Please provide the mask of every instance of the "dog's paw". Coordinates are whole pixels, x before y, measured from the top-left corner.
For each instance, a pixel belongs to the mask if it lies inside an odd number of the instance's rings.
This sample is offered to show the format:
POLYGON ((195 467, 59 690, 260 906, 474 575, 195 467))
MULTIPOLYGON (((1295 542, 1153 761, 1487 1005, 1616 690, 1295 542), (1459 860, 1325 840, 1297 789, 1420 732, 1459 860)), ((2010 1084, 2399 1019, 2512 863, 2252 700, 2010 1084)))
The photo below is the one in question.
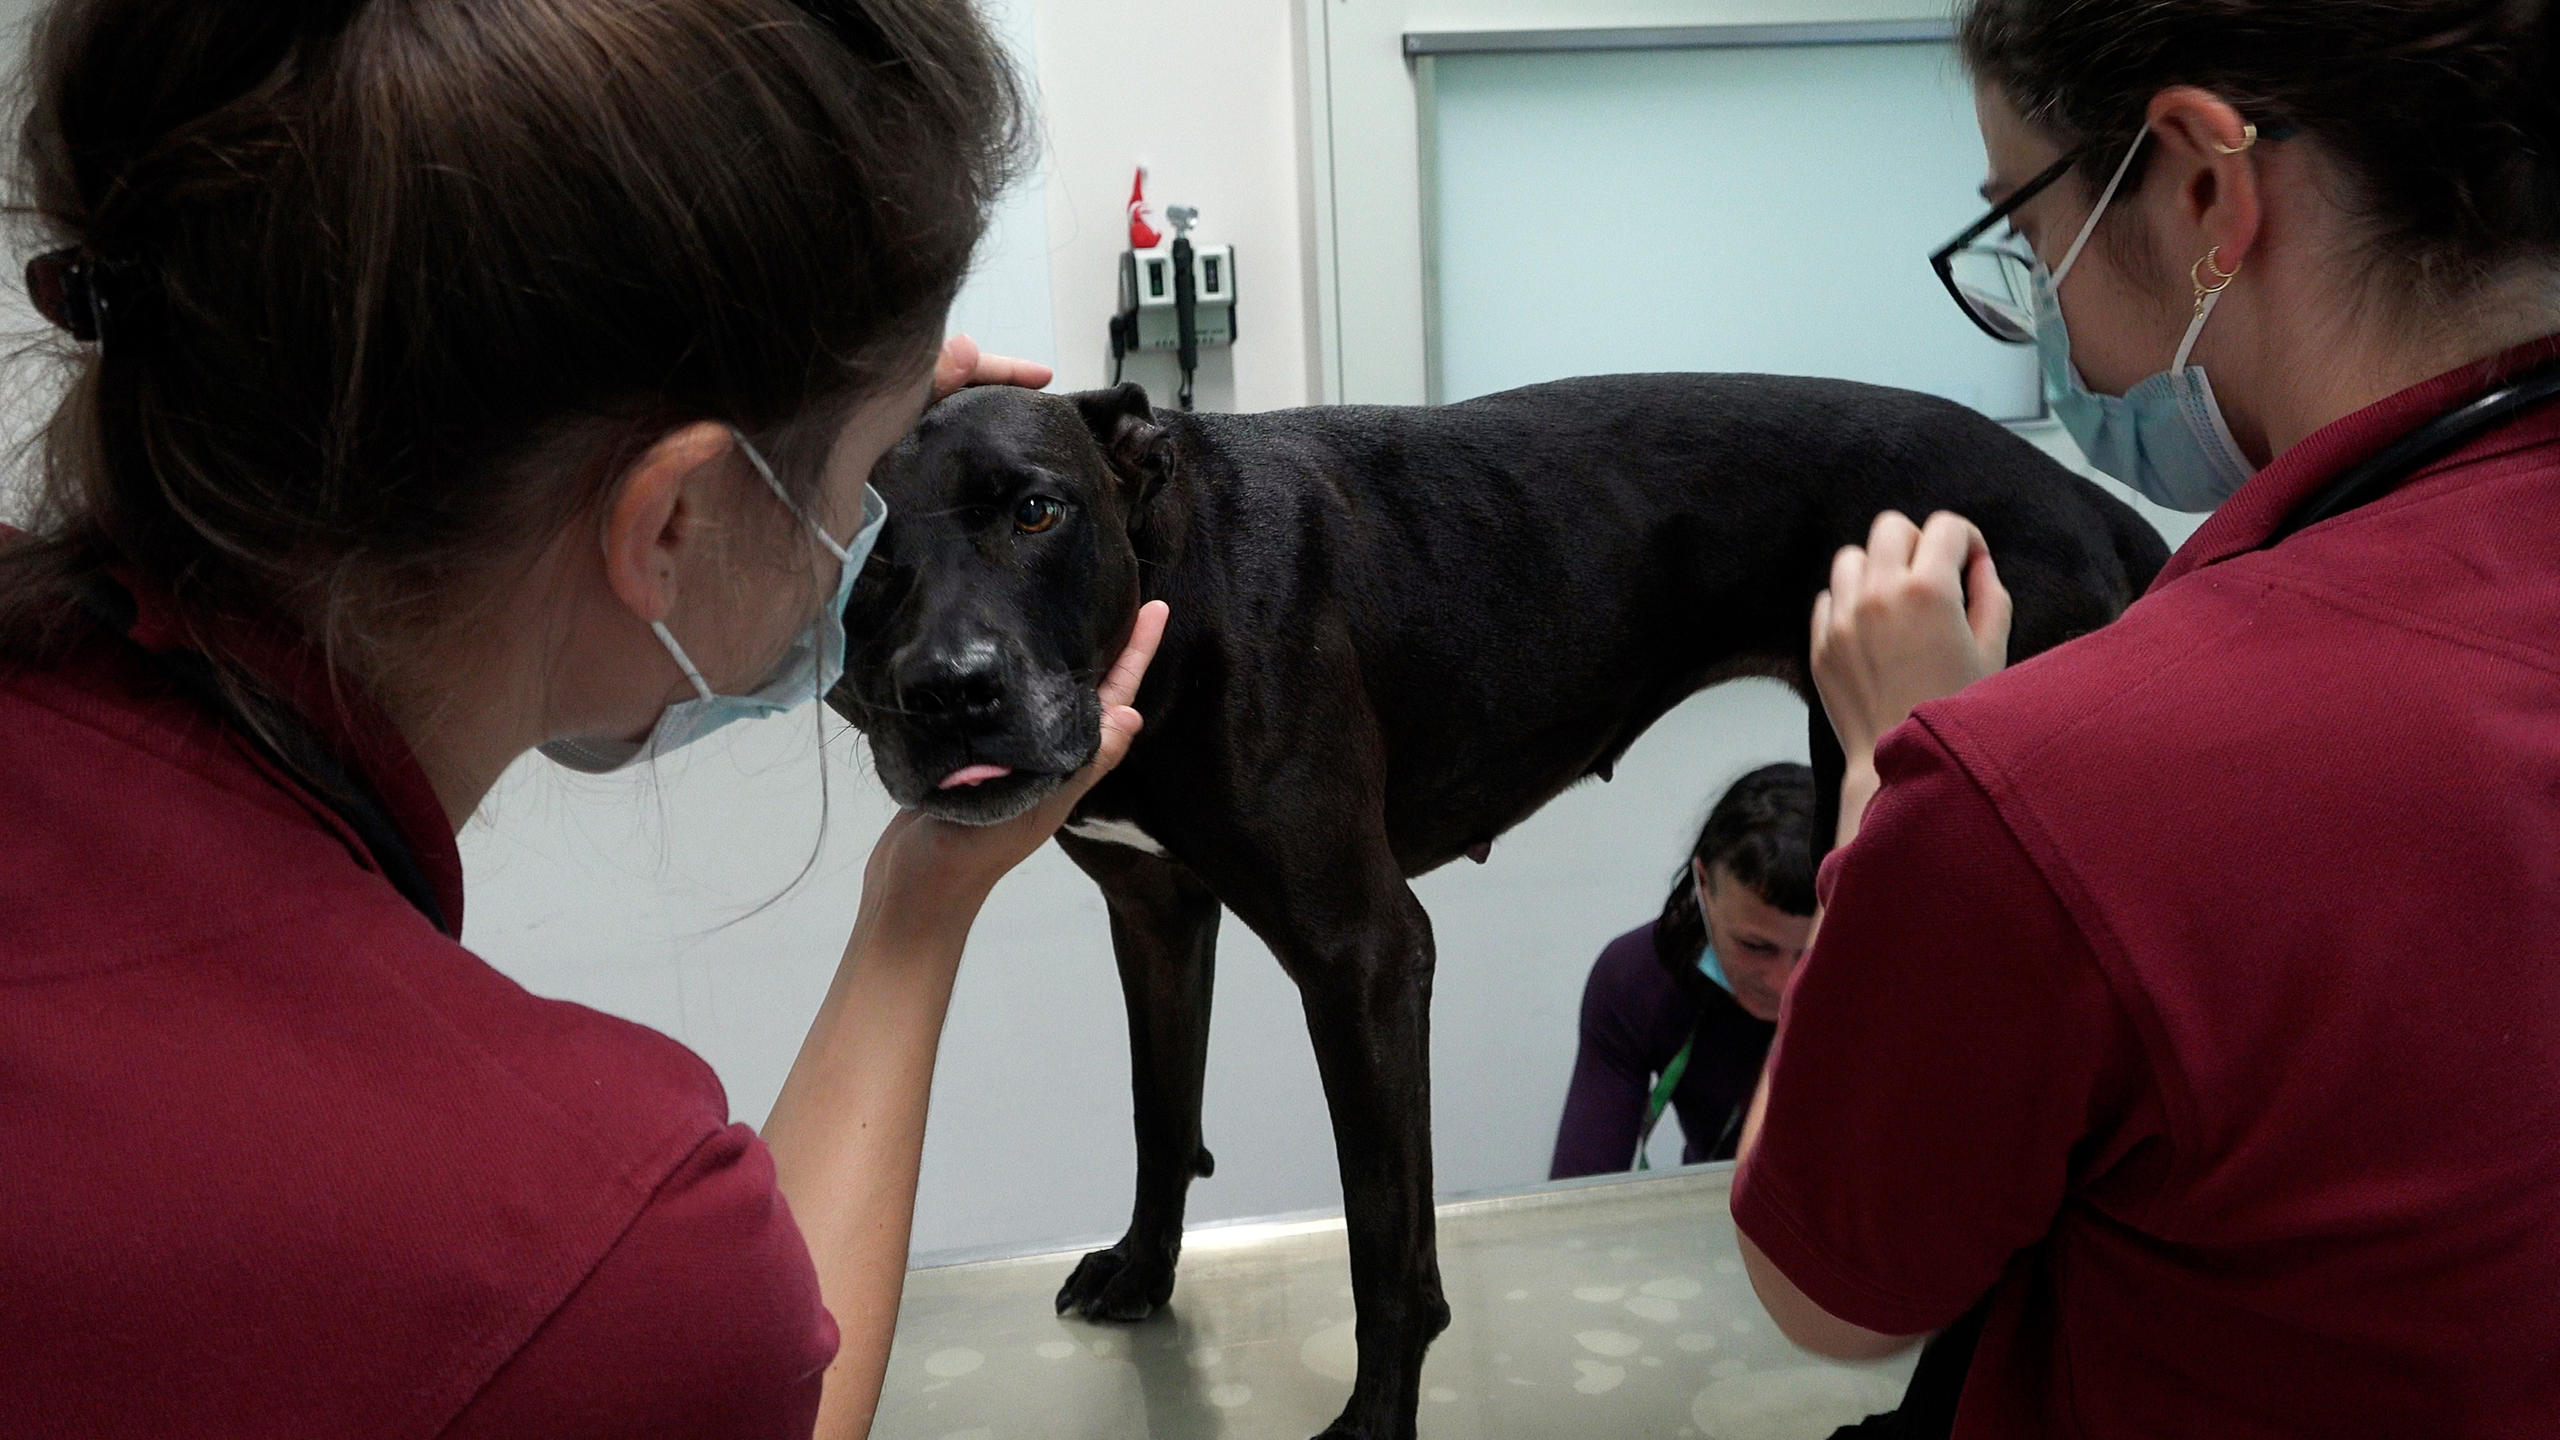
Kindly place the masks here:
POLYGON ((1380 1429, 1354 1424, 1346 1419, 1338 1421, 1315 1440, 1414 1440, 1416 1430, 1409 1424, 1398 1430, 1380 1429))
POLYGON ((1057 1313, 1074 1313, 1087 1320, 1132 1322, 1146 1319, 1169 1300, 1174 1286, 1173 1266, 1166 1260, 1132 1260, 1127 1239, 1118 1245, 1086 1255, 1055 1298, 1057 1313))
POLYGON ((1382 1407, 1365 1403, 1356 1394, 1328 1429, 1317 1436, 1315 1440, 1416 1440, 1417 1417, 1409 1407, 1400 1414, 1392 1404, 1382 1407))

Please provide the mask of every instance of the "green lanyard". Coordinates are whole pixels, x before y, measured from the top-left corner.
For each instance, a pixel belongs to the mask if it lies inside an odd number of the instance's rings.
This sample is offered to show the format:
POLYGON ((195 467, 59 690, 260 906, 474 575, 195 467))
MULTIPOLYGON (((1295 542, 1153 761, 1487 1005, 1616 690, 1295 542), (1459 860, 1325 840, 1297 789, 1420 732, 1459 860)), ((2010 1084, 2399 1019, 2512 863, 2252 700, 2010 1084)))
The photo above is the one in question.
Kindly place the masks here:
POLYGON ((1650 1170, 1649 1159, 1646 1152, 1650 1137, 1662 1116, 1670 1106, 1672 1098, 1691 1060, 1695 1043, 1694 1036, 1673 1058, 1651 1092, 1637 1142, 1634 1168, 1639 1171, 1650 1170))

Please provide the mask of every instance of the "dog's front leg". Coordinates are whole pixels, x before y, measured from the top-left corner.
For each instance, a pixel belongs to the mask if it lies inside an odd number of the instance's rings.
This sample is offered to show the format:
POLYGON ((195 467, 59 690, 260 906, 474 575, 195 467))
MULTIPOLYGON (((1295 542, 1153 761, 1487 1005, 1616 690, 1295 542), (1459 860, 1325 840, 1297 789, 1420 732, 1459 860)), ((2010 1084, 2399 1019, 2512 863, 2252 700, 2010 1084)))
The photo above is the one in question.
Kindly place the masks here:
POLYGON ((1812 842, 1813 858, 1818 864, 1835 846, 1842 804, 1846 757, 1840 741, 1829 720, 1818 694, 1811 693, 1809 684, 1803 697, 1808 707, 1808 756, 1815 784, 1815 810, 1812 842))
POLYGON ((1431 1154, 1428 1035, 1434 952, 1428 916, 1383 855, 1371 871, 1366 903, 1344 907, 1341 894, 1297 910, 1282 930, 1265 930, 1300 990, 1331 1114, 1345 1199, 1358 1343, 1357 1377, 1349 1403, 1321 1440, 1410 1440, 1414 1437, 1422 1367, 1429 1344, 1450 1322, 1436 1258, 1431 1154))
POLYGON ((1062 836, 1061 845, 1104 889, 1128 1015, 1138 1170, 1131 1226, 1118 1245, 1086 1255, 1056 1297, 1056 1310, 1094 1320, 1145 1320, 1172 1295, 1189 1183, 1212 1172, 1212 1160, 1201 1139, 1201 1106, 1220 906, 1215 896, 1179 862, 1062 836))

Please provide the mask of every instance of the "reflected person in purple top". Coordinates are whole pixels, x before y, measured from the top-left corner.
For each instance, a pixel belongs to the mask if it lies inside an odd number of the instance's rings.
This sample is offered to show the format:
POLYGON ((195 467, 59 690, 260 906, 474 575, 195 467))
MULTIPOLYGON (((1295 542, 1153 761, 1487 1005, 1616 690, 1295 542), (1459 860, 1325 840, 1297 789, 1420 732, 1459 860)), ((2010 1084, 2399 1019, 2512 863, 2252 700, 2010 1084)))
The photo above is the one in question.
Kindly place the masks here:
POLYGON ((1771 1043, 1785 985, 1809 943, 1815 907, 1812 774, 1804 765, 1779 763, 1746 774, 1716 803, 1658 919, 1611 941, 1590 971, 1581 1008, 1579 1050, 1552 1160, 1551 1179, 1617 1172, 1634 1167, 1652 1123, 1665 1108, 1676 1114, 1684 1137, 1683 1164, 1732 1158, 1740 1125, 1771 1043))

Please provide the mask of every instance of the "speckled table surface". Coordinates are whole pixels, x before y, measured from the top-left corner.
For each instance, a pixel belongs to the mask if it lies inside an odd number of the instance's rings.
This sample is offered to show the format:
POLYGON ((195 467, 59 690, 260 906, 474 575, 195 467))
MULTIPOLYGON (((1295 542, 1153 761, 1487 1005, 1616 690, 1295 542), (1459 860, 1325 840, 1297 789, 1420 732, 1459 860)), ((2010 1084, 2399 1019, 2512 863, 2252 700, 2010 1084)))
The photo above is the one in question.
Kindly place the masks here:
MULTIPOLYGON (((1552 1440, 1573 1436, 1710 1437, 1715 1440, 1824 1440, 1834 1428, 1898 1401, 1912 1357, 1877 1367, 1830 1366, 1791 1347, 1768 1322, 1744 1279, 1727 1207, 1730 1166, 1704 1166, 1652 1178, 1573 1184, 1444 1205, 1438 1213, 1442 1274, 1455 1319, 1429 1355, 1420 1423, 1422 1440, 1552 1440)), ((910 1277, 875 1435, 892 1440, 1307 1440, 1337 1414, 1353 1377, 1352 1301, 1340 1220, 1205 1227, 1189 1235, 1173 1303, 1142 1325, 1104 1326, 1054 1317, 1050 1300, 1077 1258, 1073 1252, 918 1269, 910 1277)))

